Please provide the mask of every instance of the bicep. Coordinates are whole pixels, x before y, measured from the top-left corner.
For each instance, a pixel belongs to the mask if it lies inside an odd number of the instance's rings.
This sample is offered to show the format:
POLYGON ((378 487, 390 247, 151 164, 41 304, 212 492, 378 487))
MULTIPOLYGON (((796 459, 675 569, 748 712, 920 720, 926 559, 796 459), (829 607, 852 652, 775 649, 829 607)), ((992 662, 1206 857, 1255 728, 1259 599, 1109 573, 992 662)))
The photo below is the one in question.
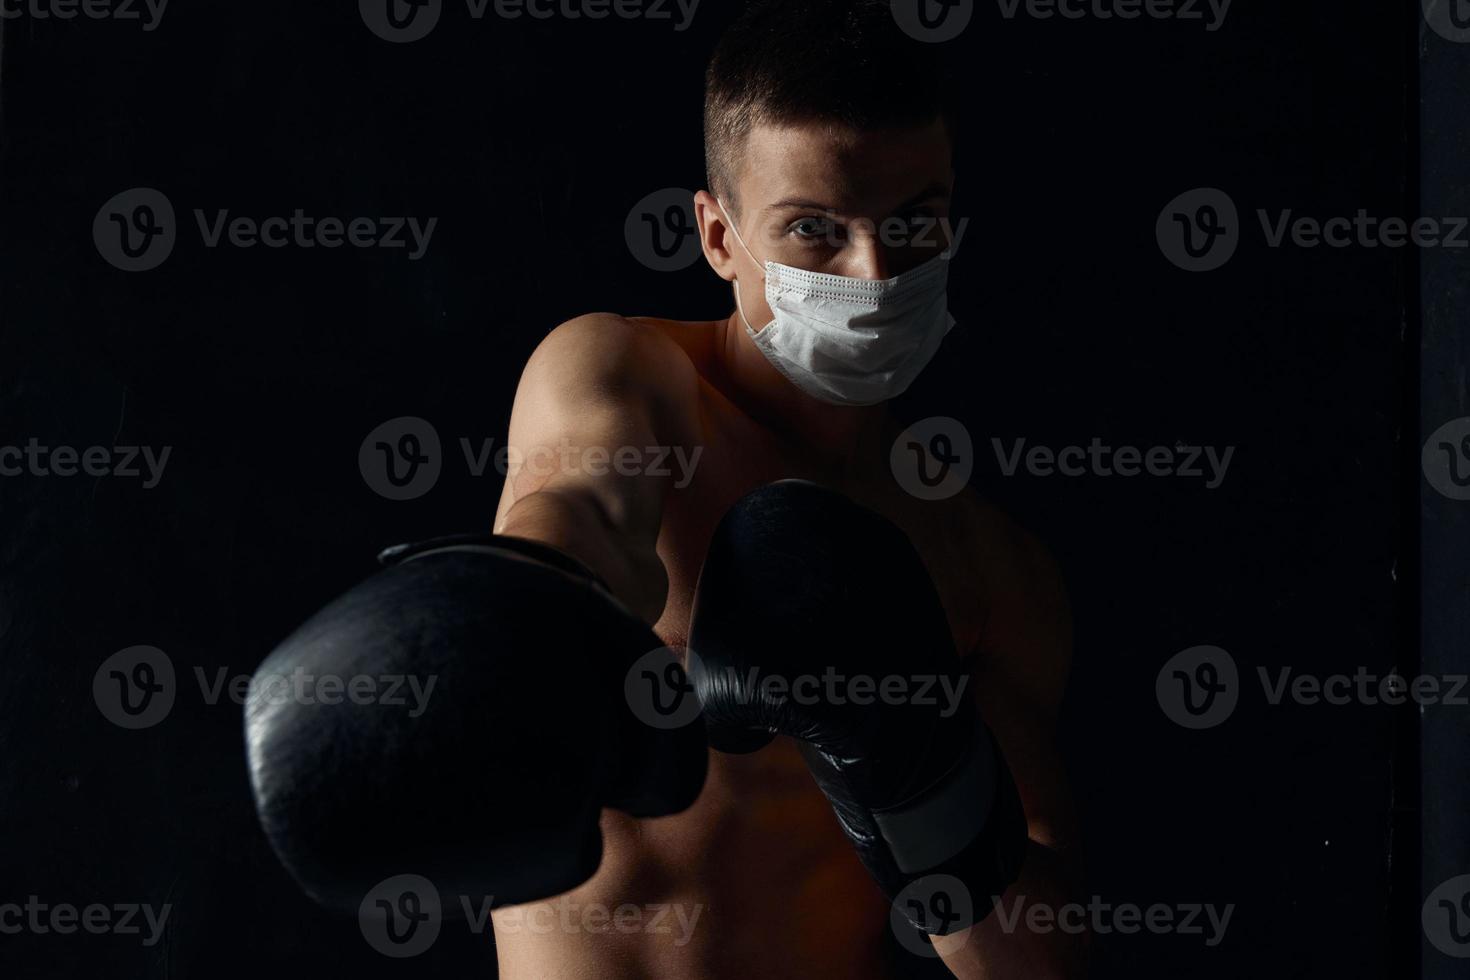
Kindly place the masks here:
POLYGON ((507 441, 507 473, 497 514, 497 527, 514 503, 536 492, 569 495, 596 506, 605 520, 619 530, 655 536, 668 481, 647 466, 656 447, 686 441, 690 409, 682 403, 692 389, 692 367, 649 330, 612 315, 596 314, 570 321, 548 335, 530 359, 518 385, 507 441))

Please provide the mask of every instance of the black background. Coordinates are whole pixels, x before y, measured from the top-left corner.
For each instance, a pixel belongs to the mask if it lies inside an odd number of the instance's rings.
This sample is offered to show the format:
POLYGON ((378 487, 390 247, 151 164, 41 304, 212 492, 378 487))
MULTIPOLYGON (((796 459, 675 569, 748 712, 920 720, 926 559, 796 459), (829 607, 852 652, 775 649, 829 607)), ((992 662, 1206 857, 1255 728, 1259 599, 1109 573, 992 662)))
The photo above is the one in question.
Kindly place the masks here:
MULTIPOLYGON (((702 187, 702 67, 735 6, 707 0, 686 32, 665 21, 473 20, 454 2, 428 39, 394 46, 369 33, 351 4, 176 5, 150 33, 136 22, 16 19, 3 23, 1 444, 172 446, 166 476, 154 490, 120 478, 0 477, 0 901, 174 903, 167 939, 151 949, 122 936, 0 936, 0 973, 43 976, 431 975, 450 967, 494 975, 492 941, 448 928, 430 953, 401 963, 372 952, 351 921, 328 917, 302 899, 269 854, 251 810, 237 705, 204 703, 193 672, 244 674, 315 607, 369 571, 375 550, 397 541, 490 525, 499 481, 466 472, 457 439, 503 438, 520 366, 558 322, 594 309, 695 319, 729 313, 728 289, 701 264, 667 274, 640 265, 623 238, 629 208, 660 187, 702 187), (402 250, 205 248, 193 209, 243 215, 438 216, 429 254, 411 263, 402 250), (111 726, 92 701, 92 675, 110 653, 138 643, 166 650, 180 674, 180 699, 164 723, 136 733, 111 726), (399 503, 375 495, 357 470, 358 445, 377 424, 407 414, 431 420, 446 445, 445 475, 427 496, 399 503), (179 214, 179 245, 159 269, 127 274, 103 261, 92 239, 92 217, 116 193, 140 185, 164 191, 179 214)), ((1005 19, 988 3, 949 52, 961 66, 966 109, 957 213, 971 219, 950 294, 960 326, 901 412, 961 418, 977 442, 976 485, 1048 542, 1068 576, 1078 633, 1062 737, 1086 829, 1089 893, 1111 902, 1236 904, 1225 942, 1209 949, 1198 936, 1095 936, 1095 976, 1401 976, 1411 965, 1389 867, 1395 719, 1385 708, 1267 705, 1255 668, 1326 674, 1403 662, 1401 452, 1410 262, 1402 250, 1268 248, 1255 213, 1410 215, 1412 13, 1378 3, 1236 3, 1215 33, 1200 22, 1005 19), (1003 476, 989 440, 1060 447, 1096 438, 1113 445, 1236 447, 1222 487, 1187 479, 1003 476), (1246 679, 1239 709, 1222 727, 1191 733, 1169 722, 1154 699, 1155 674, 1174 652, 1202 643, 1229 649, 1246 679), (1243 244, 1222 270, 1187 274, 1162 257, 1153 224, 1170 198, 1202 185, 1225 189, 1241 210, 1243 244)))

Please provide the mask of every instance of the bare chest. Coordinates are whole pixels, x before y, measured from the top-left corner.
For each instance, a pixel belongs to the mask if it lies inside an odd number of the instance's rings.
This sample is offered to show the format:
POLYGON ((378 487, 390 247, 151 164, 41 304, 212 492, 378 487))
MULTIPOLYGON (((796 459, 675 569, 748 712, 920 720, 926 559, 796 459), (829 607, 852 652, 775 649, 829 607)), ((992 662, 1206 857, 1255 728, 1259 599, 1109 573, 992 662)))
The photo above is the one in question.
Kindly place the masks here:
POLYGON ((712 535, 722 517, 741 497, 760 487, 782 479, 807 479, 830 486, 892 521, 905 532, 922 559, 946 611, 957 654, 965 655, 977 646, 985 624, 989 576, 983 560, 986 549, 975 530, 965 495, 945 501, 924 501, 907 494, 892 477, 885 454, 838 478, 810 462, 799 449, 784 445, 746 419, 716 418, 706 429, 706 441, 684 487, 677 487, 667 498, 657 551, 670 578, 667 605, 654 630, 667 645, 681 646, 686 642, 693 596, 712 535))

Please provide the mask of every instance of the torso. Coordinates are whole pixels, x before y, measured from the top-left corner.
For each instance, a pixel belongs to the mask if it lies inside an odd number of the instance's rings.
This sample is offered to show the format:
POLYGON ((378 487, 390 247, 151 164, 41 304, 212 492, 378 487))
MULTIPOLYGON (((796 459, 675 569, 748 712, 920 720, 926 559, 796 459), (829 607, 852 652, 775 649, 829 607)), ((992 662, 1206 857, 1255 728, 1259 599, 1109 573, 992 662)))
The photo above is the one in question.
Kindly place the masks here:
MULTIPOLYGON (((525 907, 496 911, 495 923, 502 978, 509 980, 586 977, 604 980, 845 977, 854 980, 892 976, 883 962, 889 907, 857 858, 792 742, 784 737, 749 757, 711 753, 706 787, 691 809, 673 816, 639 821, 610 810, 603 813, 604 858, 592 880, 549 904, 556 914, 525 907), (562 929, 566 908, 575 924, 587 909, 600 906, 608 911, 606 930, 562 929), (611 916, 622 905, 640 906, 643 928, 617 930, 611 916), (651 906, 671 907, 650 933, 651 906), (528 927, 539 916, 558 925, 550 931, 528 927)), ((707 378, 698 325, 652 321, 682 345, 701 372, 700 429, 706 442, 690 484, 667 497, 657 550, 670 576, 667 605, 654 631, 670 646, 683 646, 696 581, 712 530, 731 505, 751 490, 786 477, 824 482, 890 519, 907 533, 931 574, 948 615, 957 652, 967 653, 980 647, 986 618, 986 582, 994 579, 996 560, 986 538, 1003 537, 1001 517, 968 492, 941 502, 922 502, 896 485, 883 453, 865 469, 842 476, 816 471, 802 454, 733 406, 707 378)))

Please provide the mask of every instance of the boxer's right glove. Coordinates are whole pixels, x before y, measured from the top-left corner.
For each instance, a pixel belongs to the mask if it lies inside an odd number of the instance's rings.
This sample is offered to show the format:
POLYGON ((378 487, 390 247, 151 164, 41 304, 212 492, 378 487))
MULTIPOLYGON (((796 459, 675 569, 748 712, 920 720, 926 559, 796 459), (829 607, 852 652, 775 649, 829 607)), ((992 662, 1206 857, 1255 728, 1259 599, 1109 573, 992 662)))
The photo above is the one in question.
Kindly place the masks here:
POLYGON ((838 493, 805 481, 787 480, 759 489, 736 503, 715 530, 697 587, 690 626, 690 677, 701 700, 711 746, 726 752, 754 752, 778 734, 793 736, 864 864, 900 914, 924 932, 943 935, 966 928, 990 912, 993 902, 1017 878, 1027 842, 1024 814, 1006 762, 976 711, 940 600, 917 552, 896 525, 838 493))
POLYGON ((606 805, 642 817, 678 812, 694 802, 703 785, 708 755, 701 726, 659 731, 635 717, 624 694, 624 679, 634 661, 663 646, 651 630, 611 596, 582 565, 555 549, 523 539, 484 536, 444 539, 390 549, 380 557, 387 567, 345 593, 285 640, 258 669, 245 715, 250 773, 261 823, 279 858, 308 894, 323 904, 355 911, 366 892, 391 875, 418 873, 448 894, 494 896, 495 907, 539 899, 568 891, 594 874, 601 857, 599 810, 606 805))

